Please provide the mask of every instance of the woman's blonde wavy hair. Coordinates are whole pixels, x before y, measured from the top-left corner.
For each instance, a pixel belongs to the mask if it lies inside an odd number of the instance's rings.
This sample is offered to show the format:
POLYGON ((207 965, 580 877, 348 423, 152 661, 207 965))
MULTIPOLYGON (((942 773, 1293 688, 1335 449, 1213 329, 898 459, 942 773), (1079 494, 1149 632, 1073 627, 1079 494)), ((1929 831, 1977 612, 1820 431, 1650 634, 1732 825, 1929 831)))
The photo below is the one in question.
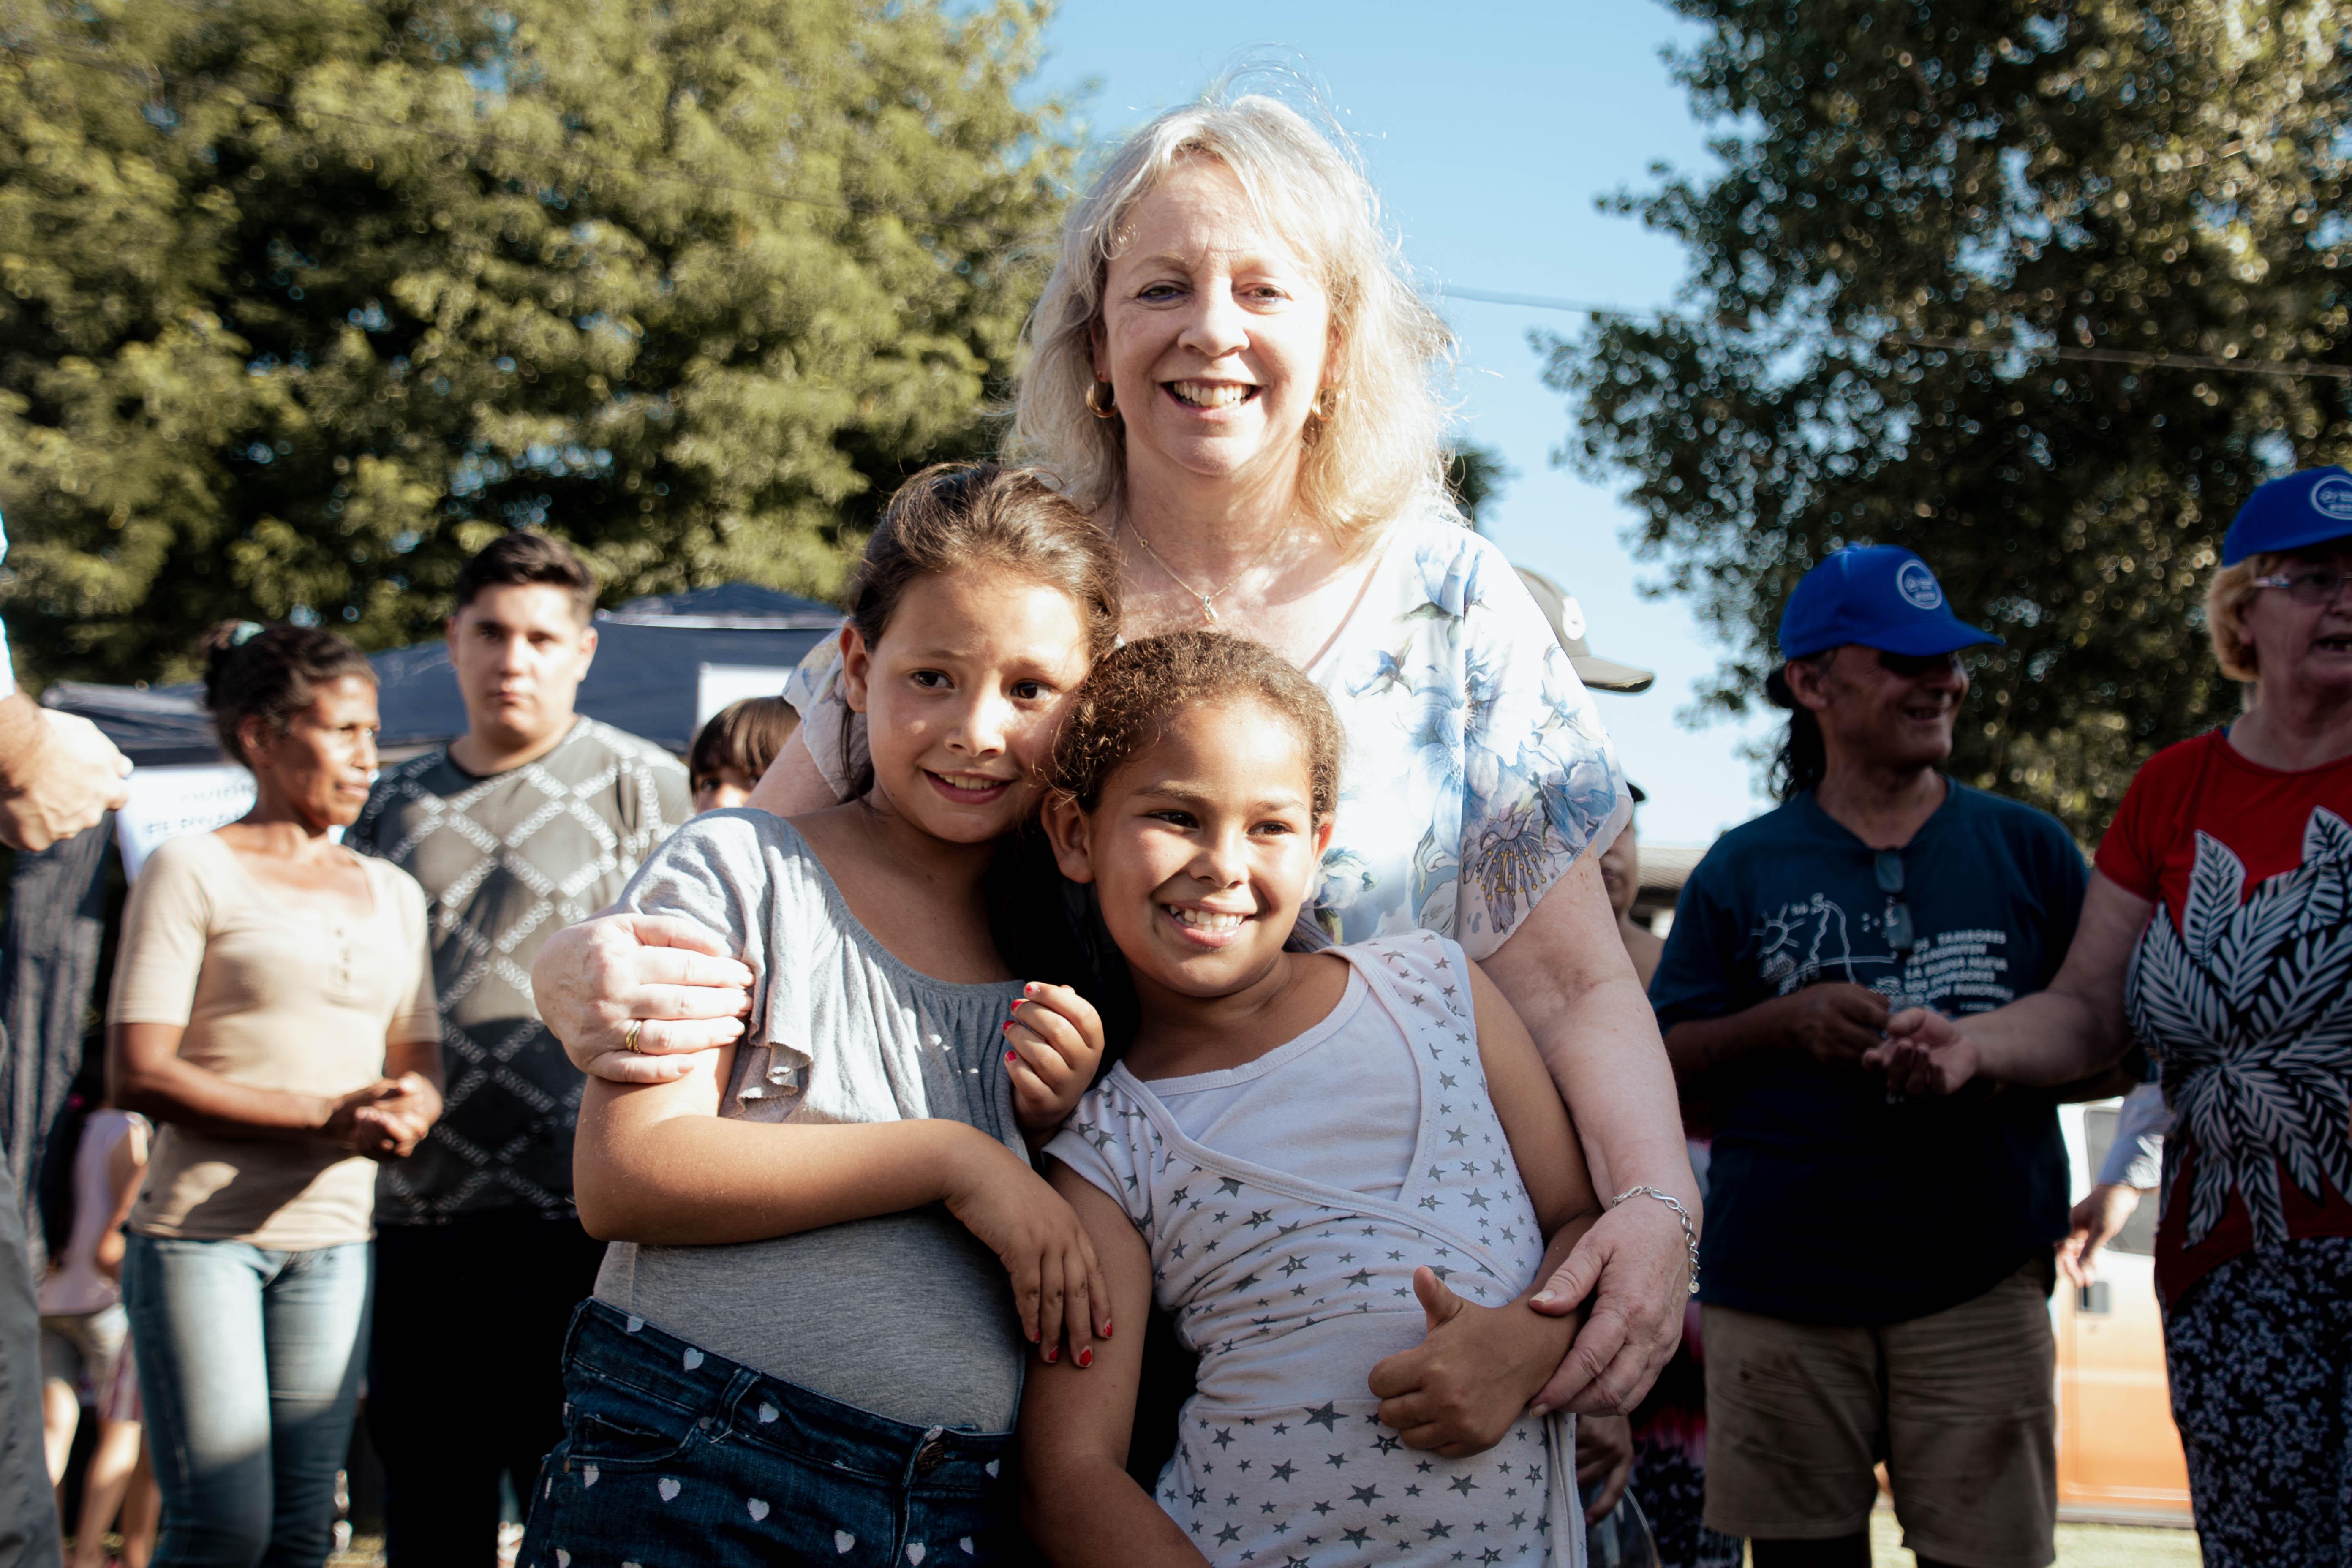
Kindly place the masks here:
POLYGON ((2207 626, 2217 661, 2225 676, 2241 682, 2255 682, 2259 678, 2257 654, 2244 626, 2244 615, 2259 590, 2253 580, 2278 573, 2292 559, 2285 554, 2256 553, 2232 565, 2219 567, 2209 583, 2206 600, 2207 626))
POLYGON ((1066 221, 1055 265, 1024 332, 1031 353, 1016 397, 1010 452, 1055 473, 1072 500, 1093 513, 1119 507, 1125 486, 1123 420, 1094 418, 1085 400, 1094 381, 1092 333, 1101 315, 1108 267, 1122 247, 1127 216, 1136 203, 1188 157, 1213 158, 1234 174, 1262 219, 1320 264, 1330 305, 1334 388, 1303 432, 1298 505, 1352 556, 1370 545, 1388 521, 1416 503, 1451 507, 1444 486, 1442 439, 1451 412, 1439 396, 1434 376, 1454 346, 1450 330, 1412 289, 1398 243, 1384 229, 1378 197, 1338 133, 1322 135, 1299 112, 1270 96, 1231 96, 1221 83, 1191 106, 1165 113, 1129 138, 1113 155, 1066 221))

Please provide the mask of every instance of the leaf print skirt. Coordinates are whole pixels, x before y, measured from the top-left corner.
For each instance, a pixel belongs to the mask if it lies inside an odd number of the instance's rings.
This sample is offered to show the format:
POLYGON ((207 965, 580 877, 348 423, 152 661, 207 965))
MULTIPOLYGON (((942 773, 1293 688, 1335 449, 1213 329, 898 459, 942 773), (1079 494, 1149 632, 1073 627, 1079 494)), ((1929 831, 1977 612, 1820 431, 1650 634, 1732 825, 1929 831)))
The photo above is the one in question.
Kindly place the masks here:
POLYGON ((688 1563, 709 1568, 762 1568, 780 1563, 841 1563, 846 1568, 998 1563, 1019 1559, 1009 1502, 1013 1436, 909 1426, 843 1404, 708 1352, 593 1299, 576 1312, 565 1352, 565 1430, 533 1486, 520 1568, 665 1568, 688 1563))

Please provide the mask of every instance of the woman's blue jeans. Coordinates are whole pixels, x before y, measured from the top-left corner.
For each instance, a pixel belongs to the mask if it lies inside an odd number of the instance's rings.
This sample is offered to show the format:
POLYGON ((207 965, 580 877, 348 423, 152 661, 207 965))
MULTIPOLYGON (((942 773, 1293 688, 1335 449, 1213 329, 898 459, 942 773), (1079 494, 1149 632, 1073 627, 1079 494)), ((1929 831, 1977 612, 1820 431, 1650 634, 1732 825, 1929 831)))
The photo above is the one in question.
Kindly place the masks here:
POLYGON ((269 1250, 241 1242, 152 1237, 131 1235, 122 1273, 147 1428, 164 1509, 154 1568, 320 1568, 331 1548, 334 1480, 346 1458, 364 1360, 372 1291, 371 1247, 364 1242, 302 1251, 269 1250))

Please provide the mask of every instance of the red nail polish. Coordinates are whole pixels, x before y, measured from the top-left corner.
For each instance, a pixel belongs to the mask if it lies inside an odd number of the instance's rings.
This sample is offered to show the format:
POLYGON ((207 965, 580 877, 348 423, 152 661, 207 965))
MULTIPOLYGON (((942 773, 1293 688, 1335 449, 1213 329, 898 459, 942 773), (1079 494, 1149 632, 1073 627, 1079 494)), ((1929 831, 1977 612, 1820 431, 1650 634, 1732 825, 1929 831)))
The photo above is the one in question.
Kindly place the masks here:
POLYGON ((1082 1368, 1089 1367, 1091 1363, 1091 1352, 1089 1348, 1079 1352, 1076 1358, 1076 1363, 1082 1368))
POLYGON ((1043 1359, 1049 1363, 1056 1363, 1058 1359, 1059 1346, 1048 1346, 1044 1352, 1043 1359))
POLYGON ((1107 1319, 1101 1326, 1099 1337, 1106 1339, 1112 1337, 1112 1324, 1107 1319))
POLYGON ((1018 1061, 1018 1055, 1016 1051, 1008 1048, 1005 1054, 1005 1060, 1009 1065, 1018 1061))

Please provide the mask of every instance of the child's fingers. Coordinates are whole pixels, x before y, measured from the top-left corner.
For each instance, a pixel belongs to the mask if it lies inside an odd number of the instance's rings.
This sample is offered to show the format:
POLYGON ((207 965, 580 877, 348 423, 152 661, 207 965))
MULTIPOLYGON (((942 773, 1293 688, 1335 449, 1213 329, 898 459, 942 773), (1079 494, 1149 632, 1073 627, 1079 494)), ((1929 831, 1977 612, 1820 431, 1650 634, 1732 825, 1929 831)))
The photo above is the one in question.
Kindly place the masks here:
MULTIPOLYGON (((1092 1008, 1074 993, 1066 993, 1070 1001, 1086 1011, 1076 1016, 1069 1009, 1051 1005, 1042 996, 1033 996, 1014 1005, 1013 1018, 1016 1023, 1032 1030, 1065 1060, 1073 1064, 1090 1063, 1101 1051, 1101 1028, 1092 1008)), ((1060 992, 1063 988, 1034 988, 1060 992)))
POLYGON ((1032 982, 1024 987, 1024 1002, 1032 1003, 1066 1019, 1081 1034, 1099 1037, 1102 1026, 1098 1011, 1078 992, 1068 986, 1032 982))
POLYGON ((1050 1363, 1059 1360, 1064 1334, 1064 1313, 1066 1292, 1062 1255, 1059 1249, 1049 1246, 1041 1255, 1039 1262, 1041 1290, 1039 1304, 1037 1342, 1044 1360, 1050 1363))
POLYGON ((1419 1387, 1382 1400, 1377 1413, 1381 1424, 1399 1432, 1423 1427, 1437 1418, 1432 1403, 1419 1387))
POLYGON ((1089 1237, 1081 1229, 1078 1240, 1088 1291, 1088 1299, 1094 1310, 1088 1320, 1090 1329, 1096 1337, 1106 1339, 1111 1337, 1113 1327, 1111 1320, 1111 1292, 1089 1237))
POLYGON ((1045 1039, 1022 1021, 1009 1021, 1003 1031, 1011 1058, 1027 1066, 1039 1080, 1052 1089, 1066 1082, 1074 1070, 1059 1048, 1045 1039))
POLYGON ((1008 1079, 1013 1089, 1016 1110, 1024 1115, 1043 1115, 1054 1110, 1059 1102, 1057 1094, 1015 1048, 1008 1047, 1006 1057, 1008 1079))
POLYGON ((1005 1261, 1024 1336, 1033 1343, 1040 1343, 1040 1313, 1041 1284, 1039 1260, 1034 1255, 1023 1255, 1005 1261))
MULTIPOLYGON (((1092 1281, 1087 1259, 1080 1246, 1075 1244, 1065 1253, 1062 1262, 1066 1294, 1063 1304, 1065 1332, 1073 1363, 1082 1368, 1091 1366, 1094 1336, 1092 1331, 1095 1311, 1092 1281)), ((1076 1240, 1083 1244, 1082 1234, 1076 1240)))

